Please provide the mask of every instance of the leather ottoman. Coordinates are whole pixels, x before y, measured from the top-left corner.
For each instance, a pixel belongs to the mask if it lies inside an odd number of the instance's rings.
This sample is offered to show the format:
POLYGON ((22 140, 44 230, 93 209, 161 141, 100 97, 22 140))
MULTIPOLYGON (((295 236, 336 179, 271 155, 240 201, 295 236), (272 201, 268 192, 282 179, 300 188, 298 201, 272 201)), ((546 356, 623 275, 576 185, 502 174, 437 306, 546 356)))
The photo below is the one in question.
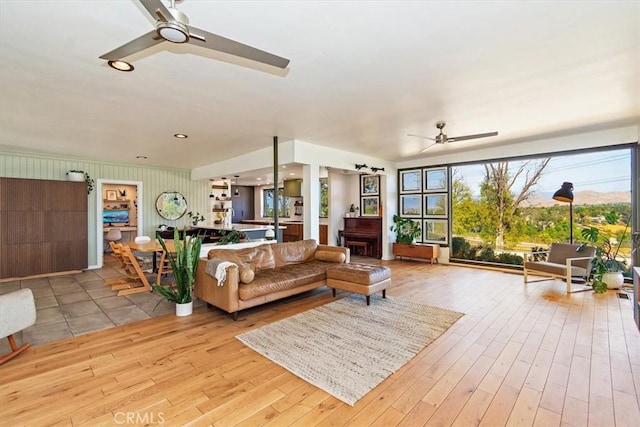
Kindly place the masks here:
POLYGON ((357 293, 366 296, 367 305, 370 305, 370 296, 376 292, 382 291, 383 298, 386 298, 386 290, 391 284, 391 273, 389 268, 384 266, 350 263, 346 264, 341 264, 331 267, 326 270, 327 286, 332 288, 334 298, 336 295, 336 289, 357 293))

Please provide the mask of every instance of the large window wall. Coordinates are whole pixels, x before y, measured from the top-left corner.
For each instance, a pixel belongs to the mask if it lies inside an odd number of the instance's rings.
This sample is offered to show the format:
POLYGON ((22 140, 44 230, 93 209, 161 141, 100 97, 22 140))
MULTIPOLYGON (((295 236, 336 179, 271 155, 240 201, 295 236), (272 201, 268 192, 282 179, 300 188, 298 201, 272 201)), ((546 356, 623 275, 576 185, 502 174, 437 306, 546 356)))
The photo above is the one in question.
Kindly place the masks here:
POLYGON ((609 149, 594 149, 483 162, 412 168, 399 170, 398 214, 421 223, 423 231, 421 242, 450 246, 449 256, 451 260, 507 265, 521 265, 525 256, 536 250, 546 248, 553 242, 568 242, 572 233, 575 242, 584 242, 580 231, 594 227, 609 241, 617 255, 628 267, 631 263, 632 215, 631 190, 632 174, 631 167, 632 147, 628 145, 609 149), (564 182, 572 182, 574 190, 574 200, 572 205, 554 200, 552 196, 564 182), (570 220, 570 207, 573 208, 573 224, 570 220))
POLYGON ((630 265, 631 243, 631 149, 623 149, 582 152, 517 160, 504 160, 474 164, 452 166, 451 259, 504 264, 521 264, 526 255, 553 242, 567 242, 573 233, 574 242, 582 242, 581 231, 594 226, 608 239, 619 259, 630 265), (553 200, 552 196, 564 182, 571 182, 574 188, 573 223, 569 222, 571 205, 553 200))

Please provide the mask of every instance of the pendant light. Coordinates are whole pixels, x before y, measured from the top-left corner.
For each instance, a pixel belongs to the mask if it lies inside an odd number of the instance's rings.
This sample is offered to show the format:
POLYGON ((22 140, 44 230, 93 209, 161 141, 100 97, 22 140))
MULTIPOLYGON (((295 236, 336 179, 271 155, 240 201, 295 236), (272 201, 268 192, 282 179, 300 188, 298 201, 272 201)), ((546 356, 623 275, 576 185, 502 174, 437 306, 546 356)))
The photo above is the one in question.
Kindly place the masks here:
POLYGON ((237 184, 238 186, 238 181, 239 175, 234 175, 236 183, 236 187, 234 192, 234 196, 236 197, 240 196, 239 190, 237 184))

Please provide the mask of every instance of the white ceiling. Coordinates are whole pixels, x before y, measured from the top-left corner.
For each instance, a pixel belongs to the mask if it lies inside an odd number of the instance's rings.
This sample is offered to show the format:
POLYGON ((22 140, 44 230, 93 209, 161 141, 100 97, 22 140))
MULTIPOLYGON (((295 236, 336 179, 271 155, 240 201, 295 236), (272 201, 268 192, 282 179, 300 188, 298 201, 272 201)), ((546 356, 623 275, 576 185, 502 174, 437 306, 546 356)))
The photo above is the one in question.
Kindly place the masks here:
POLYGON ((137 1, 4 1, 0 2, 0 150, 50 154, 111 162, 185 168, 203 166, 272 145, 273 134, 283 141, 294 139, 396 161, 415 158, 429 141, 405 136, 409 133, 436 136, 435 122, 446 119, 448 136, 499 131, 498 137, 456 143, 471 146, 501 144, 538 135, 568 132, 637 121, 640 115, 640 1, 531 1, 527 2, 429 1, 214 1, 188 0, 178 5, 192 25, 291 59, 286 72, 197 47, 164 43, 128 58, 137 67, 133 73, 111 70, 99 56, 153 29, 153 21, 137 1), (180 131, 190 137, 179 141, 172 136, 180 131))

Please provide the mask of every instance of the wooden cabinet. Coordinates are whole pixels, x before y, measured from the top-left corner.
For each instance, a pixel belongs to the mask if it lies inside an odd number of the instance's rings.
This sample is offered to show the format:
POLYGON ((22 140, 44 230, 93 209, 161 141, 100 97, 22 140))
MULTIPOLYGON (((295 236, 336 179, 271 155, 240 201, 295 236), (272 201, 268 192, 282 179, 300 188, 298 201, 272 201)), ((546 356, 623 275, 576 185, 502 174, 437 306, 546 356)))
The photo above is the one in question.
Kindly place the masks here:
POLYGON ((421 244, 413 244, 411 245, 399 243, 393 243, 393 254, 397 257, 403 258, 402 257, 422 259, 430 260, 432 264, 437 261, 439 254, 439 245, 421 244))
POLYGON ((86 269, 88 264, 88 218, 87 185, 83 182, 58 181, 14 178, 0 178, 0 278, 13 278, 86 269))
POLYGON ((324 245, 328 245, 328 225, 326 224, 320 224, 319 227, 319 243, 324 245))
POLYGON ((283 223, 285 224, 281 224, 287 228, 283 232, 283 242, 289 242, 303 240, 303 224, 283 223))

